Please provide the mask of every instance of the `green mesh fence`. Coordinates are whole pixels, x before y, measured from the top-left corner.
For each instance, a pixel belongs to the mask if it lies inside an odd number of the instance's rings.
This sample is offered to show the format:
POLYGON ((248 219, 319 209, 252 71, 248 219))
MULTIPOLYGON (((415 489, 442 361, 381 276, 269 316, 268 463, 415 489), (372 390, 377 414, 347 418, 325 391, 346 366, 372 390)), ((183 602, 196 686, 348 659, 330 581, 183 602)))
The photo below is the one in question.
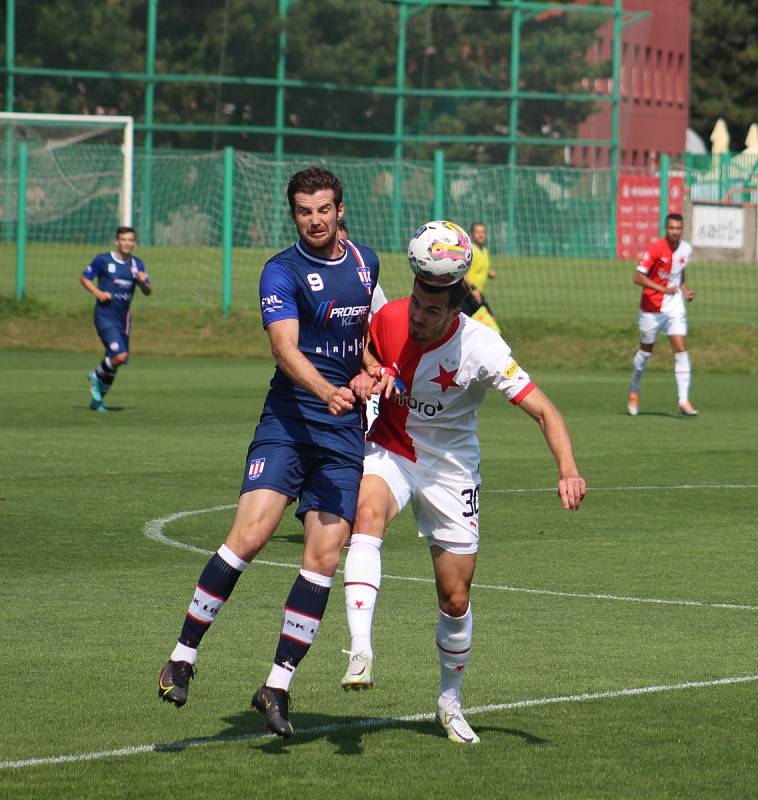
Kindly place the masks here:
MULTIPOLYGON (((611 238, 610 195, 612 182, 609 171, 496 165, 446 164, 441 186, 446 216, 467 228, 474 222, 485 222, 495 277, 485 289, 495 313, 505 325, 513 317, 535 317, 550 320, 604 320, 630 324, 636 317, 639 290, 631 284, 635 264, 608 258, 611 238)), ((258 277, 266 258, 295 240, 285 195, 287 179, 297 170, 317 163, 338 173, 345 187, 346 216, 352 238, 378 250, 382 261, 381 284, 390 298, 407 294, 412 280, 403 247, 417 226, 434 217, 435 175, 432 163, 343 158, 291 158, 279 164, 269 157, 240 152, 234 153, 232 310, 255 310, 258 306, 258 277)), ((92 301, 78 286, 78 274, 94 255, 110 248, 118 218, 119 155, 114 145, 87 143, 60 150, 55 156, 31 150, 29 156, 27 265, 27 295, 61 307, 85 307, 92 301)), ((156 287, 150 308, 219 308, 222 290, 223 154, 160 149, 153 154, 150 217, 151 245, 140 245, 137 251, 150 268, 156 287)), ((758 298, 756 265, 692 264, 687 281, 699 294, 691 312, 692 319, 724 324, 754 324, 758 298), (733 291, 735 270, 739 271, 740 291, 733 291)), ((13 159, 0 161, 0 257, 0 295, 13 296, 15 285, 15 234, 16 180, 13 159)), ((142 218, 145 157, 138 151, 134 163, 134 222, 138 230, 148 223, 142 218)))

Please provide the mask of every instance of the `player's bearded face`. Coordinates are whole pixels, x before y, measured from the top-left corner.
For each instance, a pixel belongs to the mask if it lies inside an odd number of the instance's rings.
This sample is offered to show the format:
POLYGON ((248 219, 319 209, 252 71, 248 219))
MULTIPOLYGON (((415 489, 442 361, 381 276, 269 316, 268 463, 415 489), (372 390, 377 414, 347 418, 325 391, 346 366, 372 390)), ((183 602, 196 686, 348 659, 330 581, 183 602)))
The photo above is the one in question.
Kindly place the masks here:
POLYGON ((409 332, 412 339, 418 344, 425 346, 441 340, 447 333, 459 312, 459 308, 451 308, 448 304, 448 293, 434 293, 425 291, 420 282, 417 281, 410 299, 409 312, 409 332))
POLYGON ((682 232, 682 222, 678 220, 669 220, 666 224, 665 229, 666 237, 673 248, 677 246, 681 240, 682 232))
POLYGON ((296 193, 294 197, 294 206, 293 217, 300 237, 310 251, 329 257, 334 257, 338 254, 337 221, 343 212, 343 205, 335 205, 334 192, 330 189, 316 191, 314 194, 296 193))

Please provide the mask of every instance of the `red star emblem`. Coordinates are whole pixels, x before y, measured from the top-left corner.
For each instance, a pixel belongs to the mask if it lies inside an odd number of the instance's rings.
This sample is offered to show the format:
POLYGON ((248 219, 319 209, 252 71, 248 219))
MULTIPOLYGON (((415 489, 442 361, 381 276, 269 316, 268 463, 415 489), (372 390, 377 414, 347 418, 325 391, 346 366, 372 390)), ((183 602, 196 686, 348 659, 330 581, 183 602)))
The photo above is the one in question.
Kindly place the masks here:
POLYGON ((465 665, 461 665, 463 664, 459 665, 456 665, 455 669, 457 670, 455 671, 461 671, 463 670, 465 665))
POLYGON ((364 601, 356 600, 355 603, 356 608, 360 609, 364 604, 364 601))
POLYGON ((439 373, 438 377, 431 379, 431 382, 437 383, 441 386, 443 394, 451 387, 460 388, 460 385, 455 382, 455 378, 456 370, 447 371, 440 363, 439 368, 439 373))

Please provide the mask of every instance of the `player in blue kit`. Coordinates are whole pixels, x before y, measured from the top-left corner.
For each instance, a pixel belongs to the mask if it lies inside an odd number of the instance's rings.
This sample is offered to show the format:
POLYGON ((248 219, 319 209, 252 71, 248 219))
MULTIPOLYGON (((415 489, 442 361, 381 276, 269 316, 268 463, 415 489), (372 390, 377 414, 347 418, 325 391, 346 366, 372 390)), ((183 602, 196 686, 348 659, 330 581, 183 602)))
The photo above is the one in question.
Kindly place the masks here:
POLYGON ((336 225, 343 212, 341 181, 330 172, 312 167, 294 175, 288 185, 288 200, 300 241, 267 261, 260 279, 262 318, 277 366, 248 452, 236 515, 225 541, 202 570, 178 641, 159 677, 159 697, 180 707, 185 703, 201 639, 230 595, 240 575, 274 534, 290 501, 300 499, 296 514, 304 524, 304 552, 300 571, 285 602, 279 641, 269 677, 253 696, 252 706, 266 716, 266 728, 285 738, 294 733, 289 718, 289 688, 296 669, 313 642, 326 607, 332 581, 354 517, 362 472, 364 435, 362 406, 374 383, 361 368, 367 318, 380 267, 375 253, 366 247, 338 239, 336 225))
POLYGON ((131 322, 130 307, 136 285, 145 296, 151 294, 152 286, 146 267, 140 259, 132 255, 136 242, 136 230, 131 227, 123 226, 117 228, 115 238, 116 250, 97 255, 81 274, 80 282, 97 300, 94 317, 96 330, 105 348, 105 354, 100 364, 88 374, 90 386, 90 408, 99 412, 105 412, 104 398, 113 384, 118 368, 127 362, 131 322))

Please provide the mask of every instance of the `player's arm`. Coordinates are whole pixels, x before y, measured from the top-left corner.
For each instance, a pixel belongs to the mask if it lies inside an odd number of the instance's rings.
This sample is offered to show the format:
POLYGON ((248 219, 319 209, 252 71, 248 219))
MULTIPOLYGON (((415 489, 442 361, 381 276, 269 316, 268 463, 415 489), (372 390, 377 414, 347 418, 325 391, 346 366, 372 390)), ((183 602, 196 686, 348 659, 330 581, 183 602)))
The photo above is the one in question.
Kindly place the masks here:
POLYGON ((270 342, 272 354, 278 366, 292 381, 323 401, 328 406, 330 414, 338 416, 352 409, 355 399, 353 392, 346 386, 336 387, 324 377, 298 349, 299 329, 299 321, 295 319, 284 319, 269 323, 266 329, 270 342))
POLYGON ((82 274, 79 278, 82 286, 96 298, 99 303, 103 303, 111 300, 111 293, 99 290, 93 281, 82 274))
POLYGON ((152 293, 152 284, 149 276, 142 262, 138 260, 132 260, 132 264, 131 273, 136 283, 139 287, 143 295, 147 296, 152 293))
POLYGON ((679 291, 678 287, 663 286, 653 281, 644 273, 638 269, 634 273, 633 282, 636 284, 644 288, 649 288, 667 295, 674 295, 679 291))
POLYGON ((544 393, 536 387, 519 403, 520 407, 537 422, 554 457, 559 471, 558 493, 565 509, 577 511, 586 491, 585 481, 580 475, 575 461, 569 433, 561 414, 544 393))
POLYGON ((694 292, 689 289, 686 283, 685 278, 685 272, 683 269, 681 279, 681 289, 684 297, 688 302, 694 300, 694 292))

